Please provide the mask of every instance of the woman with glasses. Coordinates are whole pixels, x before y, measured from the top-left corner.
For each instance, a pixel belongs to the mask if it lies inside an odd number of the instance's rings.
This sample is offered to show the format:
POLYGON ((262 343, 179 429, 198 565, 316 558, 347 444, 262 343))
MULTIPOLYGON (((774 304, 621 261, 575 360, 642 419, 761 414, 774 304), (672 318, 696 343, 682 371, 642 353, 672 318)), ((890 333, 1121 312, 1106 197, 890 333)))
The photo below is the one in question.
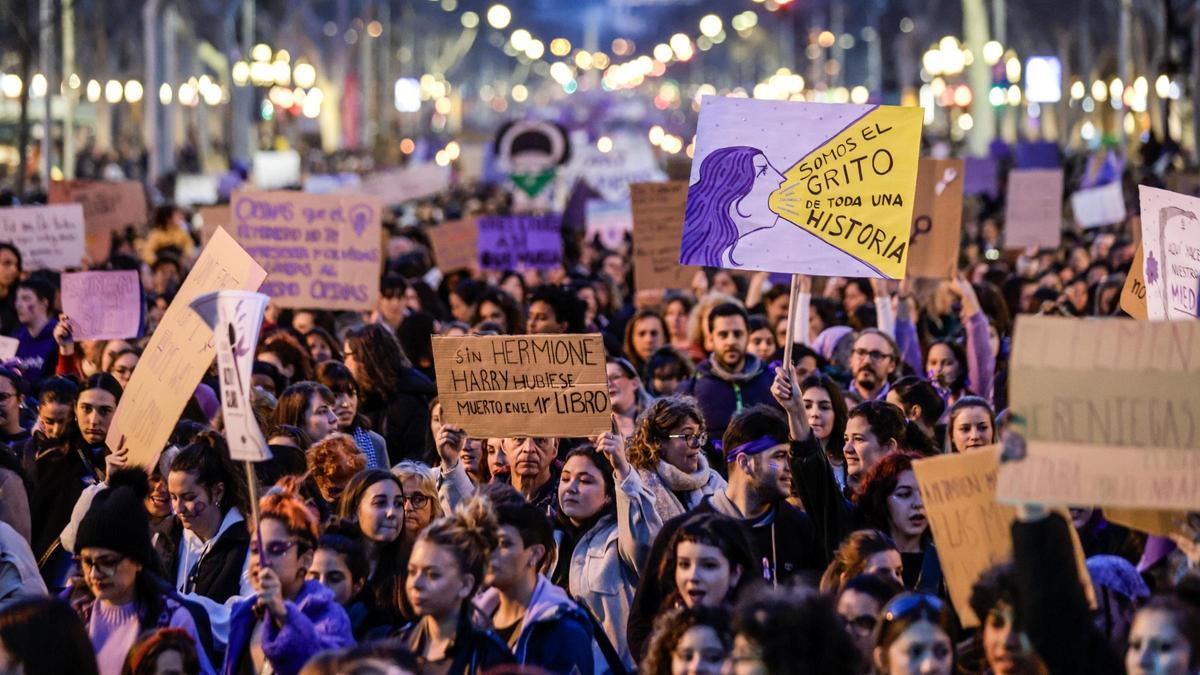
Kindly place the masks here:
POLYGON ((141 469, 114 470, 107 480, 108 487, 96 494, 78 526, 73 544, 85 588, 73 588, 69 594, 92 642, 101 675, 116 675, 122 672, 126 656, 142 632, 167 627, 184 629, 196 643, 203 673, 213 673, 206 651, 211 650, 212 635, 206 616, 201 612, 193 612, 161 577, 159 562, 151 544, 149 520, 142 502, 150 491, 146 475, 141 469))
POLYGON ((893 578, 871 573, 864 573, 849 579, 836 596, 836 610, 843 621, 847 632, 855 642, 862 657, 863 674, 872 672, 873 654, 875 645, 874 634, 881 611, 888 601, 903 590, 899 582, 893 578))
POLYGON ((365 456, 368 468, 377 469, 388 469, 388 459, 386 441, 382 436, 371 429, 368 421, 359 412, 359 386, 350 370, 341 361, 324 361, 317 366, 317 382, 328 388, 334 394, 333 411, 337 418, 337 429, 353 438, 355 444, 365 456))
POLYGON ((437 480, 431 468, 417 462, 403 461, 391 470, 400 480, 404 491, 403 524, 405 537, 412 540, 432 522, 443 515, 442 506, 438 498, 437 480))
POLYGON ((656 624, 645 659, 642 663, 640 672, 650 675, 717 675, 722 672, 732 645, 732 635, 728 610, 718 607, 697 606, 676 608, 662 615, 656 624))
POLYGON ((355 644, 348 616, 331 591, 319 582, 306 579, 318 541, 318 518, 296 494, 297 479, 286 479, 260 500, 260 516, 250 559, 250 568, 256 593, 234 605, 231 612, 228 643, 223 666, 223 673, 266 672, 288 675, 299 673, 309 659, 320 651, 349 647, 355 644))
POLYGON ((909 675, 916 672, 925 675, 953 675, 956 657, 951 637, 952 628, 950 618, 943 602, 935 596, 923 593, 903 593, 894 598, 884 607, 876 633, 874 656, 875 667, 880 675, 909 675))
POLYGON ((689 396, 672 396, 655 401, 638 417, 636 429, 627 448, 628 459, 638 472, 645 486, 654 492, 656 509, 664 521, 695 508, 703 498, 725 488, 726 482, 717 471, 710 467, 703 448, 708 439, 702 414, 696 400, 689 396))
POLYGON ((343 521, 357 525, 358 534, 367 551, 368 572, 366 584, 358 596, 367 612, 358 629, 363 634, 375 627, 400 624, 409 613, 400 605, 403 586, 403 570, 408 558, 403 526, 405 495, 401 480, 388 470, 368 469, 357 474, 346 487, 338 504, 337 515, 343 521))

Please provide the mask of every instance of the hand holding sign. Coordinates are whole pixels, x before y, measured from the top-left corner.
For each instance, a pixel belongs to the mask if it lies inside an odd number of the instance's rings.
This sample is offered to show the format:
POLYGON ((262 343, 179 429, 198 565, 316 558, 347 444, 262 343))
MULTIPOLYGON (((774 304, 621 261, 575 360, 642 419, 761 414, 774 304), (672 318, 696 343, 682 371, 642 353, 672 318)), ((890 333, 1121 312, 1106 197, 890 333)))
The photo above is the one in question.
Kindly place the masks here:
POLYGON ((625 437, 616 431, 616 424, 614 419, 614 427, 612 431, 603 432, 596 437, 595 444, 598 451, 605 455, 613 466, 616 479, 620 482, 627 478, 632 469, 627 459, 625 451, 625 437))

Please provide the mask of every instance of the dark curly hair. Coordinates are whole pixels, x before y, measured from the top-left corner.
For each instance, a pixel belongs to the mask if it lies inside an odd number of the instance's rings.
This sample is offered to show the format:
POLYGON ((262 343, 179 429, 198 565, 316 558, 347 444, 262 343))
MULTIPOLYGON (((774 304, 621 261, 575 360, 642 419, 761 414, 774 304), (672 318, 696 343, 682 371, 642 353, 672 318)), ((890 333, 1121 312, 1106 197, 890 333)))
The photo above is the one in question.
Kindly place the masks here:
POLYGON ((815 673, 826 675, 856 675, 861 672, 861 654, 836 612, 833 600, 810 589, 800 588, 782 590, 760 587, 744 594, 734 613, 734 633, 759 647, 765 670, 773 675, 804 675, 815 673))
POLYGON ((629 462, 636 468, 654 472, 660 458, 661 445, 668 440, 667 435, 689 420, 696 422, 702 432, 705 428, 704 419, 697 400, 690 396, 679 395, 660 398, 653 403, 638 417, 635 431, 626 449, 629 462))
POLYGON ((707 627, 713 630, 727 653, 732 647, 732 637, 730 617, 728 611, 720 607, 697 606, 691 608, 679 607, 658 616, 640 672, 646 675, 672 675, 672 655, 680 639, 693 627, 707 627))

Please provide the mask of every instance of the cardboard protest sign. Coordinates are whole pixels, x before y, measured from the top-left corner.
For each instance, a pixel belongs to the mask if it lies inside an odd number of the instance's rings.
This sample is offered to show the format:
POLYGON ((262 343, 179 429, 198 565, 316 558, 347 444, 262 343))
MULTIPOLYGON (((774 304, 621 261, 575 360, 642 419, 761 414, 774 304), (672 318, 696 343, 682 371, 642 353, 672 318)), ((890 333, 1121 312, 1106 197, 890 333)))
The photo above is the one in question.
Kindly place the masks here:
POLYGON ((301 159, 298 153, 292 149, 284 151, 259 151, 254 154, 252 162, 252 180, 255 186, 263 190, 276 190, 301 185, 301 159))
POLYGON ((496 270, 548 269, 562 264, 562 238, 560 232, 560 217, 554 213, 539 216, 527 215, 493 216, 479 218, 477 240, 480 270, 496 270))
POLYGON ((112 233, 130 226, 143 227, 149 219, 145 194, 142 184, 137 181, 119 181, 70 180, 66 181, 51 181, 48 197, 49 204, 76 203, 83 204, 83 213, 86 226, 86 255, 94 262, 104 261, 110 255, 112 233))
POLYGON ((110 449, 130 448, 129 460, 132 465, 152 468, 175 426, 176 421, 211 363, 215 352, 213 333, 189 305, 197 296, 223 289, 256 290, 268 274, 224 229, 219 229, 204 249, 155 330, 123 394, 108 431, 106 443, 110 449))
POLYGON ((1156 536, 1167 537, 1171 534, 1183 531, 1186 520, 1186 512, 1178 511, 1135 509, 1125 509, 1108 507, 1103 510, 1104 518, 1110 522, 1156 536))
POLYGON ((587 202, 585 213, 585 236, 587 241, 594 241, 597 237, 601 244, 609 250, 618 250, 624 242, 626 234, 632 232, 633 224, 630 201, 628 199, 616 202, 611 202, 600 199, 594 199, 587 202))
POLYGON ((0 361, 5 361, 9 359, 15 358, 17 350, 19 346, 19 340, 15 338, 7 336, 0 336, 0 361))
POLYGON ((1144 252, 1140 243, 1136 251, 1120 297, 1120 308, 1134 318, 1140 320, 1148 320, 1144 271, 1144 252))
POLYGON ((1071 195, 1072 212, 1076 222, 1086 229, 1123 222, 1126 215, 1125 201, 1120 181, 1096 187, 1079 190, 1071 195))
POLYGON ((365 176, 359 186, 348 188, 345 191, 368 195, 380 199, 385 205, 395 205, 408 201, 432 196, 448 188, 451 180, 451 168, 430 163, 411 165, 403 168, 381 171, 365 176))
POLYGON ((771 101, 707 96, 702 101, 681 244, 681 264, 828 276, 902 278, 906 270, 922 121, 921 109, 884 106, 771 101))
POLYGON ((1004 240, 1006 249, 1023 249, 1033 246, 1040 248, 1057 248, 1061 241, 1063 181, 1063 171, 1059 169, 1015 169, 1009 172, 1005 213, 1004 240))
POLYGON ((671 181, 658 183, 637 183, 630 185, 634 234, 632 251, 635 289, 640 290, 673 289, 688 289, 696 270, 679 264, 679 245, 682 233, 687 187, 687 181, 671 181))
POLYGON ((998 166, 996 160, 989 157, 966 157, 964 161, 964 194, 983 194, 988 196, 995 197, 997 193, 998 166))
POLYGON ((933 278, 952 278, 956 275, 961 235, 964 176, 964 164, 962 160, 954 159, 937 160, 923 157, 920 161, 913 210, 913 220, 907 269, 909 276, 933 278))
POLYGON ((343 310, 368 310, 375 307, 379 293, 381 254, 381 203, 376 199, 361 195, 312 195, 290 191, 242 192, 235 194, 232 204, 232 234, 251 256, 263 262, 271 278, 261 289, 280 307, 343 310))
POLYGON ((213 332, 215 342, 224 435, 228 442, 230 455, 233 460, 258 462, 270 459, 272 455, 254 414, 251 402, 252 370, 259 334, 269 297, 253 291, 221 290, 195 298, 189 305, 213 332))
POLYGON ((85 231, 84 210, 80 204, 60 204, 56 205, 0 208, 0 241, 10 242, 21 251, 24 270, 49 269, 60 270, 80 266, 85 254, 85 231))
POLYGON ((219 177, 214 175, 194 174, 182 174, 176 177, 174 199, 176 205, 187 207, 216 204, 219 200, 218 185, 219 177))
POLYGON ((611 429, 612 413, 608 392, 603 341, 599 334, 583 335, 541 335, 466 337, 433 337, 433 350, 443 421, 462 427, 471 438, 526 436, 547 437, 589 437, 611 429))
POLYGON ((477 218, 468 217, 459 220, 443 222, 435 226, 425 228, 430 239, 438 268, 444 272, 475 267, 478 255, 477 239, 478 235, 477 218))
POLYGON ((232 214, 230 205, 201 207, 193 218, 199 222, 201 245, 206 245, 218 228, 222 227, 229 229, 232 223, 232 214))
POLYGON ((1200 274, 1200 199, 1139 185, 1141 208, 1142 238, 1147 317, 1151 320, 1195 319, 1197 315, 1197 293, 1200 274))
MULTIPOLYGON (((1012 561, 1013 551, 1011 528, 1016 516, 1014 507, 997 503, 995 498, 1000 451, 996 445, 967 452, 936 456, 914 461, 913 467, 950 596, 964 627, 978 626, 982 618, 974 614, 969 601, 972 587, 982 573, 993 566, 1012 561)), ((1071 530, 1079 574, 1087 595, 1092 599, 1091 584, 1078 536, 1071 530)))
POLYGON ((93 271, 63 274, 61 278, 61 301, 63 312, 70 318, 73 330, 72 336, 75 341, 125 339, 136 337, 141 334, 142 312, 143 307, 140 276, 137 270, 93 271))
POLYGON ((1024 434, 1028 443, 1028 459, 1002 467, 998 495, 1004 501, 1153 509, 1195 509, 1200 502, 1200 426, 1195 423, 1200 410, 1200 322, 1107 321, 1021 315, 1017 320, 1010 366, 1010 397, 1013 412, 1024 420, 1024 434))

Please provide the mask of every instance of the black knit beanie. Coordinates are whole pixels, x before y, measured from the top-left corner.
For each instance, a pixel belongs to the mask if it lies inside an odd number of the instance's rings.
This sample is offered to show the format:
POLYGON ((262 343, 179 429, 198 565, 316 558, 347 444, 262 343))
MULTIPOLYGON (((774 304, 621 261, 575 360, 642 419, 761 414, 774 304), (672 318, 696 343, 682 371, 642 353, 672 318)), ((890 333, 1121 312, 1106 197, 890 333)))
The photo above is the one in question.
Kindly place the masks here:
POLYGON ((107 479, 108 488, 96 494, 90 507, 78 526, 75 545, 76 554, 89 547, 110 549, 146 566, 153 566, 154 553, 151 542, 149 518, 143 501, 150 491, 146 473, 141 468, 128 468, 112 472, 107 479))

